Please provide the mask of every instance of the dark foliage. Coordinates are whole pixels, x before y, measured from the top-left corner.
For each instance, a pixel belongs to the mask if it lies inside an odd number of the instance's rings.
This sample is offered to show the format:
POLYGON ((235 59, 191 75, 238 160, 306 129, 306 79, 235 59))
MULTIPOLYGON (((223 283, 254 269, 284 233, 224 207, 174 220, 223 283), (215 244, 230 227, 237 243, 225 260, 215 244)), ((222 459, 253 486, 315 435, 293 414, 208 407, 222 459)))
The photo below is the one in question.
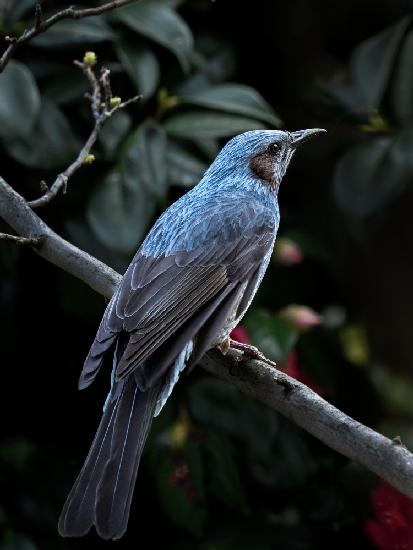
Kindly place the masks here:
MULTIPOLYGON (((73 176, 66 195, 60 195, 40 213, 55 230, 120 271, 124 269, 155 216, 188 188, 196 183, 226 138, 246 129, 326 127, 330 133, 297 155, 279 192, 282 215, 279 247, 242 333, 282 366, 355 418, 413 447, 413 391, 411 350, 413 199, 413 31, 408 2, 299 0, 288 2, 217 0, 143 0, 102 17, 62 22, 20 49, 0 79, 0 150, 2 175, 29 200, 40 196, 40 180, 50 181, 74 159, 93 124, 84 95, 88 84, 72 61, 91 49, 111 71, 115 95, 126 98, 141 92, 145 100, 111 118, 93 152, 97 160, 73 176), (307 305, 313 310, 287 307, 294 303, 307 305)), ((349 547, 382 548, 399 524, 394 519, 388 531, 378 495, 400 507, 394 494, 371 493, 377 480, 274 413, 200 371, 183 378, 161 417, 155 422, 141 468, 127 535, 115 546, 217 550, 265 549, 314 550, 349 547)), ((105 305, 104 300, 83 285, 14 243, 0 244, 0 318, 1 332, 0 547, 5 550, 100 548, 105 544, 94 535, 77 541, 59 539, 56 526, 61 507, 91 441, 109 384, 108 371, 85 393, 76 391, 77 377, 105 305)), ((0 1, 0 30, 9 36, 20 32, 32 22, 34 0, 0 1)), ((69 6, 70 2, 44 2, 44 9, 69 6)), ((402 537, 409 541, 413 527, 403 527, 402 537)), ((399 521, 412 522, 410 511, 399 521)))

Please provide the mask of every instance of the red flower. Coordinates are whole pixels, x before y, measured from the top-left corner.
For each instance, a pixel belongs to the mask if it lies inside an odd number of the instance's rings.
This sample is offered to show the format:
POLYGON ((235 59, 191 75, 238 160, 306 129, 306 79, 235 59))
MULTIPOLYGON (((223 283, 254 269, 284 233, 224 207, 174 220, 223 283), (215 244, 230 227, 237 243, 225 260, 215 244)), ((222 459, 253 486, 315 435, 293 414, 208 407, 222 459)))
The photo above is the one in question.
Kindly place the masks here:
POLYGON ((284 364, 282 369, 285 373, 306 385, 315 392, 321 396, 324 392, 323 388, 314 381, 309 374, 304 371, 298 362, 298 353, 294 350, 289 353, 289 354, 285 363, 284 364))
POLYGON ((188 465, 184 460, 174 456, 173 463, 173 468, 169 476, 169 483, 173 486, 183 491, 186 496, 189 500, 196 500, 196 491, 194 485, 192 481, 190 469, 188 465))
POLYGON ((367 521, 365 526, 367 535, 376 547, 382 550, 413 550, 413 501, 399 492, 384 481, 381 481, 372 494, 372 502, 375 515, 375 519, 367 521))
POLYGON ((231 331, 230 337, 234 340, 243 344, 251 344, 251 342, 246 329, 241 325, 240 325, 235 328, 231 331))

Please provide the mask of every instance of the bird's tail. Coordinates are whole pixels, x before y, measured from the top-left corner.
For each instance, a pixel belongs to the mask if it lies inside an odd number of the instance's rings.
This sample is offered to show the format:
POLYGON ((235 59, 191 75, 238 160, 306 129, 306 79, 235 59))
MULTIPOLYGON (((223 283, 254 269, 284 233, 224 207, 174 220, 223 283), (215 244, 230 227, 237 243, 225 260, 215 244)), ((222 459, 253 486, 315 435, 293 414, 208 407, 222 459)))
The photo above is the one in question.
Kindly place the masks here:
POLYGON ((160 387, 160 382, 144 392, 138 389, 133 374, 117 388, 118 397, 110 401, 107 405, 90 450, 82 469, 64 505, 59 521, 59 532, 62 536, 75 537, 85 535, 94 524, 98 534, 105 539, 119 539, 124 533, 127 526, 129 511, 141 455, 155 410, 160 387))

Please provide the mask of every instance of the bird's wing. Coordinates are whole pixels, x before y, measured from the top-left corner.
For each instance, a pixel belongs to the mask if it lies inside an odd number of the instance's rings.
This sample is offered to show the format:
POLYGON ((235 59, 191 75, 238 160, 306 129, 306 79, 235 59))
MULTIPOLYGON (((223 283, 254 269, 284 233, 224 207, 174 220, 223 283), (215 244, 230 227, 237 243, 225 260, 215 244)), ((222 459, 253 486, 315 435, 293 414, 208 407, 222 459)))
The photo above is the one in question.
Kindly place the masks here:
MULTIPOLYGON (((256 278, 263 259, 272 246, 276 229, 274 216, 266 208, 252 209, 251 202, 237 205, 235 219, 233 204, 227 210, 224 206, 205 215, 207 227, 199 239, 199 245, 188 251, 180 251, 159 255, 148 255, 140 249, 128 269, 120 285, 108 306, 81 375, 80 387, 85 387, 93 381, 102 362, 102 356, 117 336, 126 334, 125 348, 116 370, 116 378, 120 380, 134 371, 138 384, 142 387, 149 385, 162 374, 181 351, 187 342, 192 338, 221 311, 230 311, 232 306, 246 302, 245 289, 251 295, 254 285, 248 283, 256 278), (205 234, 211 234, 211 227, 213 231, 213 239, 205 239, 205 234), (251 221, 252 212, 257 219, 251 221)), ((188 222, 187 232, 198 230, 188 222)))

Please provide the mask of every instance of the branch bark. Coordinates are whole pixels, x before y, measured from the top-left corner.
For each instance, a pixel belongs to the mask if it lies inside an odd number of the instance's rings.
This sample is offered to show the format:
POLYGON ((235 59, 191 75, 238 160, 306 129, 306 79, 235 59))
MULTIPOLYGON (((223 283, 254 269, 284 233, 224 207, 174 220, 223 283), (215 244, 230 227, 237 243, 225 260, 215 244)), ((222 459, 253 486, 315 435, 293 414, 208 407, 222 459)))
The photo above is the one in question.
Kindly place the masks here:
POLYGON ((40 4, 36 5, 35 16, 35 25, 30 29, 23 32, 23 34, 16 38, 10 37, 5 38, 10 43, 0 59, 0 73, 4 70, 16 49, 36 36, 44 32, 53 25, 64 19, 80 19, 86 17, 95 16, 130 3, 135 0, 113 0, 98 7, 92 8, 78 9, 72 6, 66 9, 64 9, 45 19, 42 19, 42 13, 40 4))
MULTIPOLYGON (((242 353, 231 349, 225 357, 216 350, 212 350, 201 360, 201 365, 205 370, 235 386, 240 390, 287 417, 331 448, 362 465, 385 480, 401 492, 413 499, 413 455, 396 440, 392 441, 346 415, 301 383, 263 362, 255 360, 243 361, 242 353)), ((121 280, 121 275, 95 258, 74 246, 57 235, 35 214, 24 199, 17 193, 0 176, 0 216, 20 235, 25 238, 41 238, 41 243, 35 250, 43 257, 83 281, 96 291, 109 298, 121 280)))
POLYGON ((92 94, 90 98, 92 112, 94 120, 94 126, 92 131, 77 157, 66 169, 66 170, 58 175, 50 188, 43 182, 42 183, 46 190, 40 198, 27 202, 31 208, 38 208, 44 206, 50 202, 62 189, 65 194, 69 179, 87 162, 88 157, 92 157, 92 163, 94 158, 90 153, 92 148, 97 140, 104 123, 114 114, 119 110, 143 98, 139 95, 135 96, 123 102, 118 98, 119 102, 112 106, 110 102, 112 98, 108 96, 108 88, 110 91, 110 71, 104 67, 102 70, 102 78, 98 80, 91 65, 77 61, 73 61, 83 72, 89 81, 92 89, 92 94), (105 102, 101 102, 102 90, 105 96, 105 102))
POLYGON ((47 260, 83 281, 96 291, 109 299, 120 281, 121 276, 105 264, 63 239, 44 223, 30 207, 24 198, 20 195, 0 176, 0 215, 21 237, 40 240, 40 244, 35 249, 38 254, 47 260))

